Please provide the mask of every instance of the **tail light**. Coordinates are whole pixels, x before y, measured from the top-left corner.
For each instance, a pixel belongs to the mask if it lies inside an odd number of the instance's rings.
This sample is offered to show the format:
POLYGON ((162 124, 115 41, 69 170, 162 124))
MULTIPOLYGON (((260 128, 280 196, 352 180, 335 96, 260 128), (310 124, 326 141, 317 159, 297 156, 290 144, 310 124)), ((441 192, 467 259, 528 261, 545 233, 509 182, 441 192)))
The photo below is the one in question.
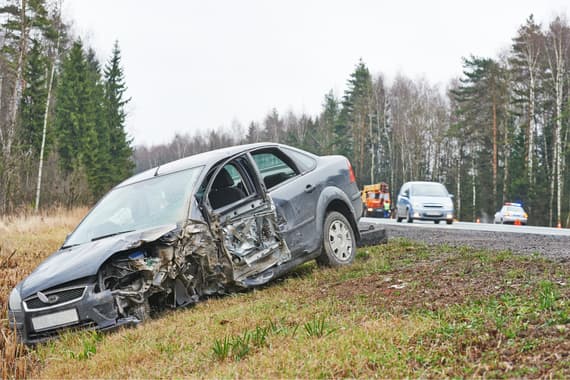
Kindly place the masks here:
POLYGON ((347 162, 349 171, 349 177, 350 183, 354 183, 356 182, 356 178, 354 172, 354 171, 351 164, 349 160, 347 158, 347 162))

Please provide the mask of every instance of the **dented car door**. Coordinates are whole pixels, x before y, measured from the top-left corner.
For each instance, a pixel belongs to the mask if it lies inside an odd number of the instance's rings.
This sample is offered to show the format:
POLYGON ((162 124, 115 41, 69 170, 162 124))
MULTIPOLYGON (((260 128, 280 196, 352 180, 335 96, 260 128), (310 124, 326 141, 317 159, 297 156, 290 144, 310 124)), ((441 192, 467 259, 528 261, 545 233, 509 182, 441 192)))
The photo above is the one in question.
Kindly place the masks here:
POLYGON ((246 286, 260 285, 270 280, 273 276, 272 268, 290 260, 291 256, 285 241, 280 234, 278 229, 275 206, 269 195, 263 192, 259 182, 259 177, 248 153, 221 163, 214 171, 206 188, 203 204, 208 218, 213 235, 219 240, 221 249, 229 256, 233 266, 233 279, 237 285, 246 286))

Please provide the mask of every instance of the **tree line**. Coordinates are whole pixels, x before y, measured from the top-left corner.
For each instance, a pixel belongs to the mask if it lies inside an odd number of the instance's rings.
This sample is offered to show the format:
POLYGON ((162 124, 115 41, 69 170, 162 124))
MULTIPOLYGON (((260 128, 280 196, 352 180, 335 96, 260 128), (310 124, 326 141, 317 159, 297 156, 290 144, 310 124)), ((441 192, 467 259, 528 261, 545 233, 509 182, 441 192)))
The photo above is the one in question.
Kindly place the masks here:
POLYGON ((412 79, 400 74, 388 84, 383 74, 373 75, 361 59, 348 79, 346 89, 340 98, 331 91, 325 94, 319 115, 295 114, 291 112, 281 115, 275 109, 268 113, 261 123, 251 122, 247 127, 235 122, 230 133, 222 129, 199 134, 178 133, 169 144, 136 147, 134 156, 137 172, 174 159, 216 148, 238 144, 265 141, 282 142, 319 154, 342 154, 350 158, 360 185, 383 181, 388 183, 394 197, 404 181, 425 180, 442 182, 453 193, 457 217, 462 220, 473 221, 480 219, 488 222, 505 201, 521 201, 529 214, 529 223, 541 225, 570 225, 570 177, 567 166, 570 150, 568 145, 570 114, 570 27, 565 17, 556 17, 545 26, 538 24, 531 15, 517 30, 508 49, 496 57, 469 56, 463 59, 462 77, 451 80, 445 91, 423 79, 412 79))
POLYGON ((93 50, 72 34, 60 16, 60 4, 46 0, 5 0, 0 3, 0 176, 0 214, 11 213, 44 205, 60 205, 71 206, 93 202, 118 182, 131 174, 133 167, 131 141, 125 131, 125 105, 130 100, 125 97, 126 85, 122 66, 119 44, 115 43, 111 56, 102 68, 93 50))
POLYGON ((341 96, 329 90, 324 96, 319 115, 270 112, 259 122, 253 121, 246 125, 235 122, 230 131, 222 129, 198 133, 177 133, 169 144, 133 147, 125 131, 126 86, 118 42, 103 67, 92 49, 74 36, 61 18, 58 4, 47 0, 3 0, 0 10, 0 214, 46 205, 67 205, 90 204, 114 185, 131 174, 181 157, 225 146, 262 141, 282 142, 320 154, 342 154, 350 158, 360 185, 382 181, 389 183, 393 197, 406 180, 430 180, 444 183, 454 195, 457 217, 462 220, 490 219, 504 201, 522 201, 529 214, 530 223, 545 225, 570 225, 570 177, 567 166, 570 153, 568 142, 570 111, 570 27, 565 17, 559 16, 542 26, 531 15, 515 33, 508 49, 496 57, 467 56, 463 61, 463 76, 450 81, 445 91, 423 79, 412 79, 400 74, 388 82, 383 74, 373 74, 361 59, 356 65, 341 96))

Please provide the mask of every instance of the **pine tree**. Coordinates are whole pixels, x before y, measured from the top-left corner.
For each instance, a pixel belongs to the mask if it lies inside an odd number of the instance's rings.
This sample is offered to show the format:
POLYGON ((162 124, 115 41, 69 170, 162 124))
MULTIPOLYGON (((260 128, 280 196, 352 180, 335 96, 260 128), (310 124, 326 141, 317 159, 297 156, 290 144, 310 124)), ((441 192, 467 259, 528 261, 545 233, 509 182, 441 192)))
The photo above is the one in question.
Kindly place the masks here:
MULTIPOLYGON (((95 98, 96 92, 93 85, 93 75, 83 51, 83 43, 78 39, 73 44, 67 56, 63 61, 59 85, 57 91, 56 122, 57 144, 61 167, 65 175, 72 176, 84 175, 87 179, 90 188, 94 189, 98 188, 96 117, 97 111, 95 98)), ((73 198, 82 189, 74 189, 73 198)))
POLYGON ((131 98, 125 98, 126 87, 123 69, 121 66, 121 54, 118 42, 116 40, 113 50, 111 58, 105 67, 104 72, 104 114, 105 119, 103 124, 107 130, 106 133, 101 132, 101 138, 108 142, 109 171, 110 175, 109 182, 105 184, 110 187, 129 176, 132 172, 134 165, 132 159, 133 151, 131 145, 132 140, 128 138, 125 128, 126 114, 125 107, 131 98))
MULTIPOLYGON (((19 145, 22 151, 31 153, 34 159, 37 159, 41 148, 43 123, 44 116, 47 97, 47 57, 43 54, 41 44, 38 40, 34 40, 26 63, 25 76, 27 85, 23 92, 21 108, 20 125, 18 136, 19 145)), ((51 142, 51 133, 47 137, 46 146, 48 150, 51 142)))
POLYGON ((335 127, 338 123, 340 109, 339 102, 331 89, 325 96, 322 107, 323 109, 318 122, 318 132, 316 137, 319 147, 319 153, 324 154, 332 154, 334 151, 334 141, 335 127))
POLYGON ((372 79, 369 70, 361 59, 348 80, 347 87, 343 98, 339 121, 335 129, 335 143, 340 153, 350 158, 358 178, 359 182, 370 183, 370 166, 371 162, 369 158, 372 138, 372 126, 374 123, 372 85, 372 79))
POLYGON ((461 80, 461 86, 453 93, 458 104, 463 124, 462 132, 469 142, 470 159, 474 166, 470 172, 477 173, 477 185, 491 190, 486 192, 481 192, 482 198, 481 210, 489 214, 493 213, 498 204, 499 156, 499 141, 504 136, 504 132, 501 128, 500 121, 504 119, 509 100, 508 93, 505 89, 506 83, 506 71, 497 61, 487 58, 472 57, 464 60, 464 76, 461 80))

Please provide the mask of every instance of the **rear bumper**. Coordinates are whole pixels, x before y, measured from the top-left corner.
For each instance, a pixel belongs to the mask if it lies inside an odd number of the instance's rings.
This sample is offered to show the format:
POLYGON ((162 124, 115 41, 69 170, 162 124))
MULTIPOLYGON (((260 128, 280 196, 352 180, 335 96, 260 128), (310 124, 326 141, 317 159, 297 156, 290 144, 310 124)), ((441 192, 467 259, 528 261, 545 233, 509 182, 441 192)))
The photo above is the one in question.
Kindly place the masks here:
POLYGON ((507 217, 503 217, 503 223, 513 224, 519 222, 522 224, 527 224, 527 218, 521 217, 505 216, 507 217))

